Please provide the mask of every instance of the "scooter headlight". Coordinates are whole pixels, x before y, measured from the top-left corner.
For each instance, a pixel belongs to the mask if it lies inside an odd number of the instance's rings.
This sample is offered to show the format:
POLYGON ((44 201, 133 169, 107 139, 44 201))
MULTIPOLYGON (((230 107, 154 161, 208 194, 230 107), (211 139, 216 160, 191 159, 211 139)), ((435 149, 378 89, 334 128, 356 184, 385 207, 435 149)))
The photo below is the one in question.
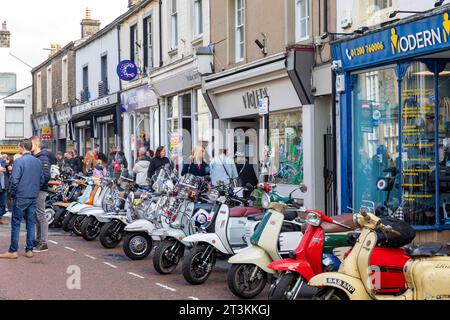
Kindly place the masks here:
POLYGON ((309 212, 311 213, 308 213, 306 219, 306 223, 307 223, 311 225, 316 227, 320 226, 320 225, 322 221, 321 216, 318 214, 313 212, 309 212))
POLYGON ((209 192, 208 197, 211 202, 216 202, 219 197, 219 191, 216 189, 211 189, 209 192))
POLYGON ((264 193, 261 199, 261 204, 264 209, 268 209, 270 205, 270 198, 266 192, 265 195, 264 193))

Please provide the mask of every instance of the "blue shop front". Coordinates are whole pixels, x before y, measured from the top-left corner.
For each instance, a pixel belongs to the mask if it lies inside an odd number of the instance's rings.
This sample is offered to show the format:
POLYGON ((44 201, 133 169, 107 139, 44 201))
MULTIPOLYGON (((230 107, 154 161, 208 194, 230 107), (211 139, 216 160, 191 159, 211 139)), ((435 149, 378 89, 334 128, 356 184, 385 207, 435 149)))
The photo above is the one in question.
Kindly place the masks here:
MULTIPOLYGON (((438 231, 450 230, 450 23, 449 16, 450 6, 446 6, 428 13, 406 19, 364 35, 339 40, 332 45, 333 57, 337 64, 338 79, 341 84, 339 100, 341 136, 340 140, 341 194, 341 207, 343 212, 348 207, 359 208, 364 200, 373 201, 381 214, 394 213, 420 230, 438 231)), ((449 232, 437 232, 447 236, 438 239, 448 239, 449 232)))

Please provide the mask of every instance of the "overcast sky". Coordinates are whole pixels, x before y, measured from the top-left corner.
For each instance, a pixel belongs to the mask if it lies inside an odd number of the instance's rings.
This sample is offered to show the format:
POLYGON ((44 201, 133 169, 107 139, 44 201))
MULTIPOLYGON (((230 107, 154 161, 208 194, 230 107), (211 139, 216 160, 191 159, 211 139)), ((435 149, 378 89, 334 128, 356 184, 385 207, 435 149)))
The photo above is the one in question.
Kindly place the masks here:
POLYGON ((49 51, 42 50, 42 48, 49 48, 51 43, 59 43, 63 46, 81 37, 81 29, 80 22, 84 18, 86 6, 90 8, 92 12, 92 18, 100 20, 102 28, 114 20, 114 19, 127 10, 128 0, 0 0, 0 22, 7 21, 8 29, 11 33, 11 51, 30 65, 35 66, 44 61, 48 56, 49 51))

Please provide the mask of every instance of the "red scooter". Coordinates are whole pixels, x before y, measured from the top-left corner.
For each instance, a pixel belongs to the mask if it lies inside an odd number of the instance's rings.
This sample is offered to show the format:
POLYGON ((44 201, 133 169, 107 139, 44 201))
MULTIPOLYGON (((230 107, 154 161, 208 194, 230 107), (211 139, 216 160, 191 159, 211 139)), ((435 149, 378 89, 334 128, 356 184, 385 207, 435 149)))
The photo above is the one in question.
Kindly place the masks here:
MULTIPOLYGON (((310 210, 307 215, 306 222, 308 226, 300 243, 295 251, 290 252, 289 259, 285 259, 274 262, 268 265, 268 268, 278 271, 280 275, 276 282, 272 286, 270 292, 270 298, 274 300, 295 300, 304 284, 307 284, 311 278, 318 274, 325 272, 338 271, 340 264, 340 260, 335 256, 331 254, 323 254, 323 250, 325 238, 325 233, 334 232, 345 232, 353 228, 342 223, 336 221, 317 210, 310 210)), ((402 249, 381 248, 377 247, 374 252, 371 258, 371 266, 377 266, 374 271, 378 270, 381 271, 381 276, 377 278, 379 287, 379 293, 390 293, 403 292, 406 288, 406 282, 402 271, 405 264, 409 259, 402 249)))

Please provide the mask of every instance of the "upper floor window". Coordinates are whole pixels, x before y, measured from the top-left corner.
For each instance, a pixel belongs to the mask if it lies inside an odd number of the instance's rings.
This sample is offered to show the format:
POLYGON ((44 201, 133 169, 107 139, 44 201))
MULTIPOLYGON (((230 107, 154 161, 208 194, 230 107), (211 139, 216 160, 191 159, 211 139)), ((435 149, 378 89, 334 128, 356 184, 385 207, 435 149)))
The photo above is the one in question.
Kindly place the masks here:
POLYGON ((138 64, 138 34, 137 25, 134 25, 130 27, 130 60, 131 60, 137 64, 138 64))
POLYGON ((81 103, 83 103, 89 101, 90 97, 89 88, 89 70, 88 66, 84 66, 82 70, 82 90, 80 94, 81 94, 81 103))
POLYGON ((62 96, 61 101, 63 104, 68 102, 68 58, 66 55, 62 60, 62 96))
POLYGON ((309 0, 296 0, 296 40, 297 42, 305 40, 309 38, 309 0))
POLYGON ((374 0, 374 5, 376 9, 380 10, 392 7, 392 0, 374 0))
POLYGON ((36 108, 37 112, 41 112, 42 110, 42 77, 40 72, 38 72, 36 78, 36 108))
POLYGON ((148 71, 148 70, 153 68, 154 64, 153 59, 153 19, 151 15, 150 16, 144 19, 144 72, 148 71))
POLYGON ((8 95, 12 93, 16 92, 16 74, 12 73, 0 73, 0 95, 8 95))
POLYGON ((5 107, 5 137, 10 138, 24 138, 24 107, 5 107))
POLYGON ((197 38, 203 34, 203 5, 202 0, 194 0, 194 33, 197 38))
POLYGON ((244 0, 235 0, 235 41, 236 39, 235 48, 235 57, 236 62, 241 62, 244 58, 244 18, 245 14, 244 9, 244 0))
POLYGON ((171 48, 174 49, 178 47, 178 19, 177 4, 177 0, 171 0, 171 8, 170 12, 171 18, 171 48))
POLYGON ((53 68, 49 67, 47 69, 47 95, 46 102, 47 108, 52 108, 52 69, 53 68))

